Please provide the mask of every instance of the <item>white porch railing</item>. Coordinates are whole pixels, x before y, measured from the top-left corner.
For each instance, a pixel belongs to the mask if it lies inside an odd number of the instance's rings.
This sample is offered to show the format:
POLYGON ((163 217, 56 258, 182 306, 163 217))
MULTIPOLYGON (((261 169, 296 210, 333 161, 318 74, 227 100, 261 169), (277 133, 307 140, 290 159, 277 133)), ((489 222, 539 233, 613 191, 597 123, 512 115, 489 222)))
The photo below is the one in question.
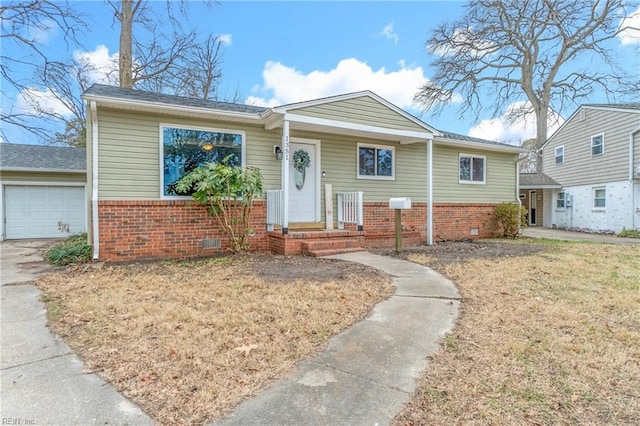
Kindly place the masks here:
POLYGON ((267 231, 274 231, 274 225, 283 225, 284 215, 284 211, 283 190, 266 190, 267 212, 267 231))
POLYGON ((363 231, 363 194, 362 190, 357 192, 341 192, 337 193, 337 213, 338 229, 344 229, 344 224, 356 224, 359 231, 363 231))

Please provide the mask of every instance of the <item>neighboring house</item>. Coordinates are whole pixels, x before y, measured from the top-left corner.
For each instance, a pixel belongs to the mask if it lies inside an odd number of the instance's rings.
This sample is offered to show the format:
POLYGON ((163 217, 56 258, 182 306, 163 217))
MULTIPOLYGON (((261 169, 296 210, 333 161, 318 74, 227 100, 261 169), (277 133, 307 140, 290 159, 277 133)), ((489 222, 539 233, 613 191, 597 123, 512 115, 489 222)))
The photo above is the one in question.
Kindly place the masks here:
POLYGON ((136 259, 205 256, 228 249, 223 233, 205 210, 187 197, 173 195, 170 184, 200 163, 230 156, 236 164, 259 167, 263 175, 265 193, 255 201, 251 219, 255 234, 251 239, 251 250, 296 254, 312 250, 310 240, 316 240, 315 250, 352 246, 336 240, 341 237, 366 246, 393 245, 394 211, 389 209, 390 197, 411 197, 412 209, 403 211, 403 234, 406 244, 493 236, 492 220, 495 203, 517 200, 517 158, 521 148, 439 131, 369 91, 348 94, 270 108, 184 98, 94 84, 83 96, 88 106, 87 142, 89 195, 91 202, 91 239, 96 259, 120 261, 136 259))
POLYGON ((562 186, 549 189, 544 201, 544 227, 581 228, 599 232, 608 231, 620 232, 624 229, 640 229, 640 103, 629 104, 583 105, 554 133, 542 147, 543 173, 562 186))
POLYGON ((3 225, 1 239, 52 238, 59 238, 74 234, 86 232, 87 223, 85 190, 86 182, 86 152, 84 148, 62 147, 0 143, 0 220, 3 225))

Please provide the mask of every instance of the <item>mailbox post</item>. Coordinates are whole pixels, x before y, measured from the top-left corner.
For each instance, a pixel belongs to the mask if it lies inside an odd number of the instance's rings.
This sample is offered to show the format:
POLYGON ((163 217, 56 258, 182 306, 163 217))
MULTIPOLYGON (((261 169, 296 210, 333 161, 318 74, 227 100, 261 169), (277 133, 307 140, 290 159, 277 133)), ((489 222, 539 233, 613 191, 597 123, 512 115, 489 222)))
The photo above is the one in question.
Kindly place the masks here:
POLYGON ((411 209, 411 199, 408 197, 401 197, 397 198, 389 198, 389 208, 395 210, 395 251, 398 253, 402 251, 402 210, 407 209, 411 209))

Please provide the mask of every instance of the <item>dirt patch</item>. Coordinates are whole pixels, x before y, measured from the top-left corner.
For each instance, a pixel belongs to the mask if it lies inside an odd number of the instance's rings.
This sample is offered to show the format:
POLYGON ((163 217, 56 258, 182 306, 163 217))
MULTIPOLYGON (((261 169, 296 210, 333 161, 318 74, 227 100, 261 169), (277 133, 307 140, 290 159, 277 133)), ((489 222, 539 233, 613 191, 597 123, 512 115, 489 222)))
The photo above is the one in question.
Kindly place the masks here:
POLYGON ((331 337, 368 315, 372 307, 393 292, 390 278, 374 269, 337 260, 261 255, 246 255, 191 262, 169 262, 78 268, 74 271, 48 275, 37 282, 44 292, 51 328, 62 336, 84 361, 88 371, 95 372, 143 408, 158 424, 202 424, 217 419, 243 400, 257 393, 275 379, 290 372, 297 361, 314 353, 331 337))
POLYGON ((530 240, 516 240, 512 241, 506 240, 495 241, 491 240, 484 240, 480 241, 458 242, 444 242, 429 246, 421 246, 405 248, 401 253, 397 253, 392 249, 378 249, 375 253, 402 258, 433 267, 442 268, 448 265, 478 259, 508 258, 512 257, 531 256, 548 249, 548 245, 534 243, 530 240))

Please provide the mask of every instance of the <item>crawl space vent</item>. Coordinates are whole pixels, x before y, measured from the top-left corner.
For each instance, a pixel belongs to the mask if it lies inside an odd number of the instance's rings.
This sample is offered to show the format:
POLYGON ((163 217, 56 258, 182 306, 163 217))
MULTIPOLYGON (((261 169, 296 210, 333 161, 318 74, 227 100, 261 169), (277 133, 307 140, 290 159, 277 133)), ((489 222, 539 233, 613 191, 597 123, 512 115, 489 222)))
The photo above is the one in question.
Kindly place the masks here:
POLYGON ((208 239, 202 240, 202 248, 205 249, 214 249, 221 248, 221 239, 217 238, 219 239, 208 239))

